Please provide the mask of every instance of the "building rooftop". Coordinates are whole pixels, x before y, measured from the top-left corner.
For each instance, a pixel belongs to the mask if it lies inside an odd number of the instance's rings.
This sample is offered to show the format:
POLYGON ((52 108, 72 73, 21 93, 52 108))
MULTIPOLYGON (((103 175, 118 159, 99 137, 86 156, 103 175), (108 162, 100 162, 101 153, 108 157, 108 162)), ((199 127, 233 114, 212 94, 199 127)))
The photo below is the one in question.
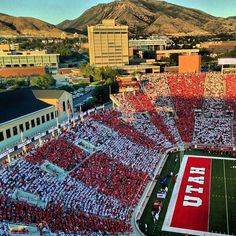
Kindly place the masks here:
POLYGON ((190 53, 188 52, 193 53, 199 53, 199 49, 168 49, 166 50, 156 50, 156 53, 160 53, 158 54, 163 53, 190 53))
POLYGON ((25 67, 19 68, 21 67, 16 68, 12 67, 13 68, 0 68, 0 77, 6 78, 22 76, 29 76, 44 75, 46 72, 44 67, 25 67))
POLYGON ((46 108, 51 107, 51 105, 41 101, 36 98, 33 93, 31 89, 17 89, 12 91, 8 91, 0 93, 0 124, 17 118, 26 115, 46 108))
POLYGON ((59 99, 65 91, 63 90, 33 90, 33 93, 36 98, 41 99, 59 99))
POLYGON ((0 56, 6 57, 10 57, 14 56, 14 57, 31 56, 58 56, 61 54, 47 53, 47 51, 0 51, 0 56))

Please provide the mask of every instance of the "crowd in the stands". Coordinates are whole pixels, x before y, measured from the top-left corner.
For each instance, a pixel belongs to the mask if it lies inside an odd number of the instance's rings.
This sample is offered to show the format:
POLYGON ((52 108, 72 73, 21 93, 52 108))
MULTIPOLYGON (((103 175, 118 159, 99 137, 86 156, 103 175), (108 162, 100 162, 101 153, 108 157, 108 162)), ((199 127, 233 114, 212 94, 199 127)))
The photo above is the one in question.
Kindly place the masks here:
MULTIPOLYGON (((97 151, 101 151, 105 153, 113 159, 132 169, 145 172, 152 174, 154 173, 155 169, 159 162, 160 150, 157 145, 155 140, 150 139, 154 147, 152 148, 145 140, 147 136, 141 132, 136 129, 132 125, 132 134, 130 137, 126 134, 121 134, 120 129, 114 126, 113 129, 105 125, 100 119, 98 115, 94 115, 96 116, 88 119, 74 128, 70 129, 69 133, 77 134, 74 139, 74 143, 81 144, 81 139, 85 139, 95 147, 97 151), (139 136, 143 137, 144 141, 142 144, 139 136), (134 134, 137 134, 136 138, 134 138, 134 134)), ((106 116, 107 117, 113 118, 112 113, 114 113, 109 111, 104 113, 104 120, 106 116)), ((162 134, 163 142, 166 141, 165 137, 162 134)), ((130 123, 125 125, 129 128, 132 123, 130 123)))
POLYGON ((217 118, 197 117, 195 117, 195 123, 194 134, 193 143, 199 144, 203 144, 225 146, 231 146, 233 145, 232 140, 232 126, 231 128, 232 123, 230 118, 220 118, 222 119, 217 118))
POLYGON ((135 94, 131 93, 125 95, 126 100, 124 102, 124 96, 120 95, 116 96, 117 100, 122 101, 122 107, 119 107, 119 109, 123 114, 127 114, 125 111, 129 110, 131 106, 132 107, 134 108, 133 112, 149 113, 150 119, 153 124, 162 132, 171 143, 176 143, 176 140, 180 141, 179 138, 175 139, 174 137, 176 134, 173 128, 169 126, 170 122, 163 117, 158 113, 156 108, 155 106, 148 97, 147 95, 141 92, 136 92, 135 94))
POLYGON ((10 236, 11 234, 7 223, 2 222, 1 224, 0 222, 0 235, 5 236, 10 236))
POLYGON ((179 74, 177 75, 171 75, 167 76, 168 83, 170 88, 172 98, 174 102, 175 114, 176 124, 183 141, 188 143, 192 141, 193 132, 194 128, 194 109, 201 109, 202 105, 204 89, 205 74, 179 74))
POLYGON ((88 159, 78 168, 71 173, 71 176, 76 179, 83 182, 88 185, 101 192, 109 196, 111 196, 129 205, 133 205, 136 204, 147 183, 149 179, 149 175, 143 172, 139 171, 132 170, 128 167, 123 165, 120 163, 115 161, 105 154, 100 152, 94 154, 88 159))
MULTIPOLYGON (((102 233, 106 232, 112 235, 116 235, 118 231, 119 232, 123 233, 131 231, 130 225, 123 221, 105 217, 106 218, 102 218, 97 216, 83 211, 79 209, 77 210, 69 210, 63 207, 63 205, 59 202, 56 204, 50 203, 44 208, 32 205, 26 202, 14 200, 7 196, 1 194, 0 199, 0 219, 4 221, 11 222, 28 224, 33 223, 37 224, 40 222, 46 222, 50 229, 54 233, 58 233, 63 232, 67 234, 86 235, 97 235, 93 232, 102 233)), ((3 230, 7 231, 6 227, 4 227, 3 230)))
POLYGON ((213 73, 207 75, 205 80, 204 100, 203 107, 201 112, 195 115, 195 122, 193 143, 213 145, 222 146, 233 146, 232 123, 232 116, 226 113, 226 96, 225 92, 226 86, 225 87, 226 81, 224 76, 220 74, 213 73))
POLYGON ((128 218, 128 210, 123 204, 116 199, 111 198, 111 197, 97 192, 95 189, 91 188, 83 183, 74 179, 67 175, 65 179, 61 179, 56 176, 51 175, 42 170, 38 164, 34 165, 23 159, 22 159, 6 167, 1 170, 0 191, 1 194, 13 197, 16 189, 38 196, 40 201, 46 204, 50 202, 58 203, 59 202, 67 209, 80 209, 86 212, 105 217, 109 217, 124 220, 128 218))
POLYGON ((41 164, 46 160, 62 168, 67 171, 71 170, 72 169, 77 165, 86 157, 86 153, 82 149, 77 146, 72 144, 64 139, 60 138, 59 138, 48 142, 44 144, 36 150, 31 152, 30 156, 26 159, 33 163, 39 163, 41 164))
POLYGON ((234 128, 233 131, 235 145, 236 143, 236 76, 235 74, 231 74, 226 76, 226 99, 227 110, 232 110, 234 114, 233 119, 234 128))
MULTIPOLYGON (((173 116, 168 112, 172 112, 173 115, 174 113, 174 104, 171 95, 170 89, 165 75, 153 75, 149 77, 149 82, 146 84, 145 88, 145 92, 158 112, 162 117, 164 123, 161 127, 165 127, 166 124, 166 126, 168 130, 174 138, 177 143, 181 145, 182 141, 179 132, 176 126, 176 123, 173 116)), ((155 119, 153 119, 154 122, 159 124, 158 126, 160 127, 159 118, 158 121, 155 119)), ((171 139, 170 135, 169 138, 171 139)))
POLYGON ((160 123, 156 122, 151 122, 148 117, 144 116, 141 114, 137 114, 135 117, 135 119, 133 119, 132 124, 135 128, 147 136, 155 142, 157 147, 160 151, 161 152, 163 152, 170 148, 174 146, 168 139, 169 138, 164 135, 166 133, 162 132, 161 133, 160 123), (155 125, 156 123, 157 125, 157 126, 155 125), (159 126, 159 130, 158 128, 159 126))
POLYGON ((217 117, 223 117, 226 109, 225 104, 225 97, 226 99, 225 89, 226 89, 224 76, 220 74, 212 73, 213 74, 208 74, 206 77, 204 95, 204 102, 203 106, 204 116, 217 117))
POLYGON ((138 143, 148 148, 155 148, 156 144, 151 138, 150 136, 146 136, 141 132, 140 132, 131 125, 130 125, 122 119, 121 114, 116 111, 111 111, 107 112, 104 112, 96 114, 94 118, 96 121, 100 121, 101 123, 114 130, 121 134, 121 135, 126 137, 135 143, 138 143))

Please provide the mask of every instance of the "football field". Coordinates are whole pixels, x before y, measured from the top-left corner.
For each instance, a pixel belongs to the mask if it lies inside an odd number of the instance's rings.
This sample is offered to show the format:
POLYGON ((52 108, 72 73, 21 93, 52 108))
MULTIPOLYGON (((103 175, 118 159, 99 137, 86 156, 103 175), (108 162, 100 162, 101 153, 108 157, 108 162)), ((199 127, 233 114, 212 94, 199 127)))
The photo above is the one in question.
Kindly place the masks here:
POLYGON ((221 234, 230 235, 236 235, 236 160, 227 158, 211 157, 201 156, 185 155, 182 162, 176 184, 175 185, 165 219, 162 230, 177 233, 195 235, 217 235, 221 234))
POLYGON ((230 160, 222 160, 212 159, 212 168, 211 187, 210 208, 209 231, 212 232, 218 232, 232 235, 236 235, 236 161, 230 160))

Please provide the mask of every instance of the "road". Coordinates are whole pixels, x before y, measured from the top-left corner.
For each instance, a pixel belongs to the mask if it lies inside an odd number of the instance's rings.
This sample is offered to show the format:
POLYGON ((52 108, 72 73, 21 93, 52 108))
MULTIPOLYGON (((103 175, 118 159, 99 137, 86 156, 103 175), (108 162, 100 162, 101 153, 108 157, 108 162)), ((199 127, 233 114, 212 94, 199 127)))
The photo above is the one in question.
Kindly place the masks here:
POLYGON ((73 99, 74 106, 75 108, 78 104, 82 104, 85 100, 86 101, 87 98, 92 96, 92 92, 94 91, 91 91, 84 94, 84 95, 78 98, 73 99))

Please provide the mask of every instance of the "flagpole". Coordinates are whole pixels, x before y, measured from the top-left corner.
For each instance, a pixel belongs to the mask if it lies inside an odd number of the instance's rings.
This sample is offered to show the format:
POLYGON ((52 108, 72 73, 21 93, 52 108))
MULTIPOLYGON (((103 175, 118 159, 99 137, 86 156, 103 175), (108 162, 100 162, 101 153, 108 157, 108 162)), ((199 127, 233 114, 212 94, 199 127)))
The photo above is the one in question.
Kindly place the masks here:
POLYGON ((58 137, 60 132, 59 125, 59 120, 58 115, 56 119, 57 125, 57 135, 58 137))
MULTIPOLYGON (((22 129, 20 133, 21 137, 21 142, 23 143, 24 142, 23 137, 23 133, 22 129)), ((23 149, 22 147, 23 151, 27 150, 25 148, 25 145, 23 145, 23 149)))
POLYGON ((57 100, 56 105, 56 109, 57 113, 56 120, 57 131, 57 135, 58 137, 60 132, 59 127, 59 103, 57 100))
POLYGON ((8 152, 8 163, 12 162, 11 161, 10 154, 8 152))
POLYGON ((22 129, 20 133, 21 141, 23 144, 23 134, 22 129))
POLYGON ((69 111, 69 102, 68 97, 66 94, 66 99, 67 111, 68 121, 68 126, 70 123, 69 120, 70 122, 69 111))
MULTIPOLYGON (((41 146, 42 145, 42 139, 41 139, 41 136, 39 137, 39 146, 41 146)), ((41 135, 41 134, 40 134, 41 135)))

